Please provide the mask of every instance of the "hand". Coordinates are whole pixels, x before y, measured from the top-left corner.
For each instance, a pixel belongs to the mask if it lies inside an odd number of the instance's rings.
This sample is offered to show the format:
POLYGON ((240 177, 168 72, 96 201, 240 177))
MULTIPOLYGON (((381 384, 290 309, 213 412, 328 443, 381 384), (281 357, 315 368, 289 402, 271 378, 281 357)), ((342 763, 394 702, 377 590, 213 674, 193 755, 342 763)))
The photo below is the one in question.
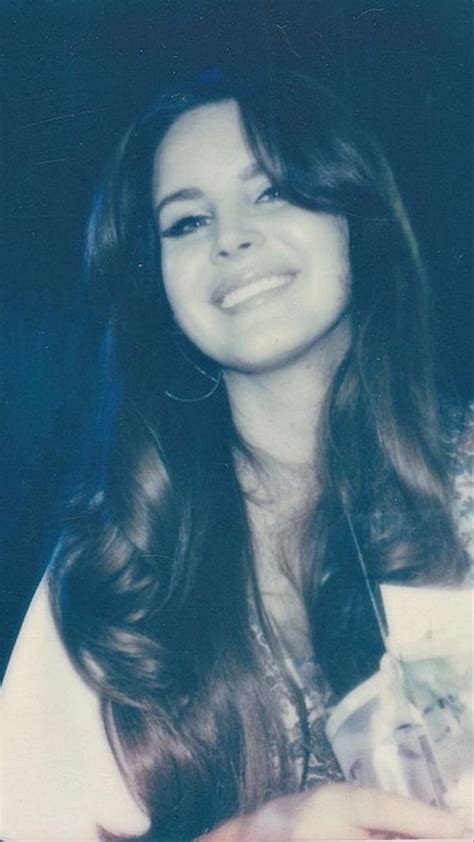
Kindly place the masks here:
POLYGON ((413 799, 369 788, 356 788, 348 784, 325 784, 318 789, 295 795, 279 797, 268 802, 253 814, 230 821, 201 839, 211 842, 313 842, 317 840, 345 839, 356 840, 376 837, 449 838, 461 836, 465 828, 463 821, 449 812, 432 807, 413 799))

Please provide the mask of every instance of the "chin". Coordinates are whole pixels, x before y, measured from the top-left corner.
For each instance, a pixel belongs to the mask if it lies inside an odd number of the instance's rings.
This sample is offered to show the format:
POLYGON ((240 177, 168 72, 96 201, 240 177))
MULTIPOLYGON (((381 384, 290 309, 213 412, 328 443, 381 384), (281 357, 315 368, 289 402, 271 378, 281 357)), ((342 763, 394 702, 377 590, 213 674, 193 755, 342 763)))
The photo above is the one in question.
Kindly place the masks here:
POLYGON ((245 345, 245 354, 240 348, 238 353, 222 355, 221 364, 224 370, 250 374, 263 374, 298 366, 303 368, 323 366, 327 370, 328 366, 333 369, 337 368, 347 351, 351 340, 350 320, 345 312, 332 328, 317 335, 294 337, 284 335, 268 337, 249 337, 245 345))
POLYGON ((241 353, 233 359, 229 359, 222 364, 224 370, 237 372, 243 374, 260 374, 271 373, 284 369, 306 359, 307 349, 293 349, 281 348, 276 351, 275 345, 270 349, 257 349, 252 354, 248 348, 244 357, 241 353))

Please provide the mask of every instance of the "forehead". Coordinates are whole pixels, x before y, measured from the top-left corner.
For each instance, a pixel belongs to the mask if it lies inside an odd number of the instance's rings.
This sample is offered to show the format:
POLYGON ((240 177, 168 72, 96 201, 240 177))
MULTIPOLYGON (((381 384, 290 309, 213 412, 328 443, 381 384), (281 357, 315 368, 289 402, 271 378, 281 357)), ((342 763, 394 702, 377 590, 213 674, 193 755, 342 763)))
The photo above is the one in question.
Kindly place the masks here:
POLYGON ((190 185, 197 185, 204 180, 217 180, 230 173, 240 171, 253 162, 254 158, 248 146, 244 133, 237 103, 230 100, 200 106, 178 117, 165 135, 155 155, 153 186, 155 195, 162 195, 178 188, 190 185))

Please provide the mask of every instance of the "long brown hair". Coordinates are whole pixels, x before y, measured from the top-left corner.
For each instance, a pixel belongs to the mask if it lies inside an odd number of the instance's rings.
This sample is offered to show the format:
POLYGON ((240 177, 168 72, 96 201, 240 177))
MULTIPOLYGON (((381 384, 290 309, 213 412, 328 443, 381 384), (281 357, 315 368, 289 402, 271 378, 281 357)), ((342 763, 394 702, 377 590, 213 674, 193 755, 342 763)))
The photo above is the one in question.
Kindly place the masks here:
POLYGON ((251 810, 272 794, 294 791, 300 785, 286 759, 284 731, 260 664, 252 629, 260 604, 246 509, 234 466, 235 449, 240 447, 224 386, 208 389, 214 363, 179 345, 160 275, 160 245, 152 210, 151 177, 154 154, 169 126, 181 114, 204 103, 233 99, 238 103, 250 147, 271 180, 291 202, 313 210, 346 215, 349 222, 353 288, 351 348, 335 376, 318 433, 320 497, 308 522, 302 553, 304 595, 318 657, 337 691, 344 692, 347 675, 362 679, 380 654, 380 641, 371 635, 353 544, 345 515, 349 513, 357 527, 373 581, 394 574, 426 579, 456 579, 463 565, 449 514, 447 478, 432 367, 427 283, 417 247, 388 165, 375 142, 364 135, 327 91, 307 77, 277 71, 251 84, 223 80, 170 93, 132 127, 119 146, 94 207, 88 231, 87 262, 89 278, 108 301, 106 388, 113 393, 94 483, 84 489, 63 536, 50 577, 52 602, 61 635, 76 665, 100 697, 107 736, 131 790, 151 816, 150 840, 189 840, 230 815, 251 810), (359 644, 343 660, 335 656, 345 636, 359 644), (172 400, 169 393, 195 398, 210 390, 206 400, 172 400))

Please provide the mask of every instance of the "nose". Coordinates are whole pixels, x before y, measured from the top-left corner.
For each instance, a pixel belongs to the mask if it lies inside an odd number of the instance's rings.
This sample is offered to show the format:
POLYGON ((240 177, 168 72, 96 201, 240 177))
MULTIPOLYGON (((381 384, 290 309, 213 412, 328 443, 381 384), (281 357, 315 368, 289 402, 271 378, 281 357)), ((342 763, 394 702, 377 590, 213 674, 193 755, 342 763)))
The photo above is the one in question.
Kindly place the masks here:
POLYGON ((261 245, 264 241, 264 237, 263 232, 253 227, 245 225, 238 219, 229 220, 224 224, 220 224, 216 232, 216 239, 213 248, 213 260, 219 262, 235 258, 252 249, 261 245))

